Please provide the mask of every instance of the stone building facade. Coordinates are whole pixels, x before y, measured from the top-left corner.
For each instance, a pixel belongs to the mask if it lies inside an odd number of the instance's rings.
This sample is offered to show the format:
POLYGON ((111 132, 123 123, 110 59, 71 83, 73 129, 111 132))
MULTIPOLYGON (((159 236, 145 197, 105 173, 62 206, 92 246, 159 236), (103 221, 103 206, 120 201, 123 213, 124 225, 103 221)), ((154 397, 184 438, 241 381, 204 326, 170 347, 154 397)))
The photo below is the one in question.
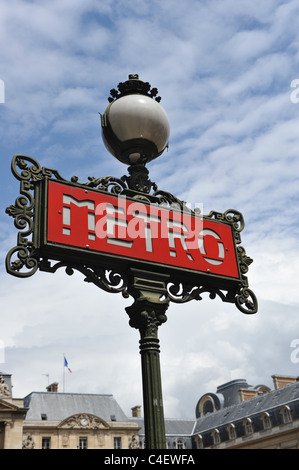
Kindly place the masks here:
POLYGON ((22 449, 23 433, 23 429, 24 417, 27 411, 24 405, 23 399, 15 399, 12 397, 11 374, 0 373, 0 449, 22 449))
POLYGON ((23 424, 24 448, 29 448, 33 446, 37 449, 114 449, 123 448, 127 449, 134 448, 138 442, 138 425, 127 418, 112 395, 69 393, 58 393, 57 384, 52 384, 46 392, 33 392, 24 398, 24 405, 28 410, 23 424))
POLYGON ((216 393, 208 393, 202 396, 196 405, 196 420, 192 435, 193 447, 200 449, 206 448, 221 449, 236 448, 243 449, 299 449, 299 382, 297 377, 273 375, 274 389, 272 390, 264 385, 251 386, 244 380, 234 380, 218 387, 216 393))
MULTIPOLYGON (((45 392, 32 392, 23 399, 12 398, 11 375, 0 372, 0 449, 145 449, 144 423, 140 406, 133 407, 131 418, 126 416, 112 395, 95 394, 63 393, 58 392, 58 383, 52 383, 45 392)), ((274 390, 264 385, 251 386, 244 380, 234 380, 218 387, 215 393, 205 393, 198 401, 195 411, 195 418, 185 419, 165 419, 167 449, 226 449, 230 448, 249 449, 299 449, 299 382, 297 377, 281 376, 273 376, 274 390)))

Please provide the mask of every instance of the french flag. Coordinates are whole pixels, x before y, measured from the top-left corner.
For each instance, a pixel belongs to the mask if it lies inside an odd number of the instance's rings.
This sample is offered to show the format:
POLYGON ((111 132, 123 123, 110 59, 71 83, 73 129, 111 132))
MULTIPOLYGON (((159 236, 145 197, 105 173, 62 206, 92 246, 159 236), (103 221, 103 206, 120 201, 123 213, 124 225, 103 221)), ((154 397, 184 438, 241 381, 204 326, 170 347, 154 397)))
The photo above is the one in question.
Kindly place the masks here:
POLYGON ((64 358, 64 366, 68 369, 71 374, 72 372, 70 368, 69 369, 68 363, 65 357, 64 358))

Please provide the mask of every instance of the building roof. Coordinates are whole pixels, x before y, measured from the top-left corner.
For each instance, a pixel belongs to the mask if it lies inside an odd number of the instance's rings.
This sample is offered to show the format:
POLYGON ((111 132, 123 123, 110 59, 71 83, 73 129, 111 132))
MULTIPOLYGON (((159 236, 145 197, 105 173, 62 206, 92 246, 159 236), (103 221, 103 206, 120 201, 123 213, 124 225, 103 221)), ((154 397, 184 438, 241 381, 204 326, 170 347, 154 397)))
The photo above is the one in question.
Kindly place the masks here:
MULTIPOLYGON (((195 419, 185 419, 165 418, 164 423, 165 421, 165 432, 166 436, 191 436, 193 428, 195 423, 195 419)), ((144 435, 144 418, 138 417, 139 418, 131 418, 131 422, 136 422, 140 427, 140 435, 144 435)))
POLYGON ((24 421, 42 420, 42 414, 47 416, 47 420, 54 421, 62 421, 67 418, 76 414, 82 413, 95 415, 107 422, 115 421, 122 422, 130 421, 124 413, 112 395, 100 394, 61 393, 55 392, 33 392, 24 398, 24 407, 30 408, 24 421))
POLYGON ((288 404, 289 405, 293 402, 298 402, 299 394, 299 382, 295 382, 278 389, 267 392, 250 399, 234 405, 226 407, 211 413, 209 413, 197 419, 193 434, 199 434, 234 422, 239 420, 251 417, 258 414, 260 415, 264 412, 268 412, 272 409, 288 404))
POLYGON ((165 434, 175 436, 175 435, 182 436, 188 435, 190 436, 194 427, 194 419, 177 419, 171 418, 173 419, 166 418, 165 421, 165 434))

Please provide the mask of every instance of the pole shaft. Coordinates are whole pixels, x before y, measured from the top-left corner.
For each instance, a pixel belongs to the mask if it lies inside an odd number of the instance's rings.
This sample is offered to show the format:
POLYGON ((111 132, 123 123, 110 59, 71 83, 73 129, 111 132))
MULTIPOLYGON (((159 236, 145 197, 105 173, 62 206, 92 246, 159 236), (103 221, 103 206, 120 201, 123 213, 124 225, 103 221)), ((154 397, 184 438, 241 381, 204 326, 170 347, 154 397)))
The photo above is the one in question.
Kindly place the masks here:
POLYGON ((140 346, 143 392, 144 415, 145 445, 146 449, 166 449, 165 425, 163 408, 162 385, 160 365, 160 349, 158 335, 158 327, 166 322, 167 318, 165 314, 169 304, 167 296, 166 284, 168 280, 168 275, 159 273, 131 269, 132 278, 130 284, 130 292, 135 300, 133 304, 125 309, 130 318, 130 326, 139 330, 140 334, 140 346))
POLYGON ((160 363, 159 338, 145 336, 143 331, 141 333, 140 348, 142 372, 143 393, 144 415, 145 437, 145 447, 148 449, 166 449, 165 428, 162 391, 160 363))

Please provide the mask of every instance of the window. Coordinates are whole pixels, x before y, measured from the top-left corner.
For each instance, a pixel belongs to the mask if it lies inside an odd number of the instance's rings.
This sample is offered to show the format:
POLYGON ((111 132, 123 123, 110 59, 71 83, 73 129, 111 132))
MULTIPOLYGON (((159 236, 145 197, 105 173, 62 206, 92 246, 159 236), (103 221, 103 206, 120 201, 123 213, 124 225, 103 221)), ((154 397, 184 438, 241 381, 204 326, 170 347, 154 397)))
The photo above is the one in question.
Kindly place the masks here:
POLYGON ((176 449, 185 449, 185 443, 183 439, 177 439, 176 442, 176 449))
POLYGON ((243 422, 243 425, 245 430, 245 434, 248 435, 249 435, 253 433, 253 427, 252 422, 250 418, 246 418, 243 422))
POLYGON ((217 445, 221 443, 220 434, 218 429, 214 429, 212 432, 212 434, 214 445, 217 445))
POLYGON ((263 426, 264 430, 270 429, 271 427, 271 422, 269 413, 265 412, 266 413, 263 413, 261 417, 263 424, 263 426))
POLYGON ((214 410, 213 404, 211 400, 206 400, 203 405, 203 415, 205 415, 209 413, 212 413, 214 410))
POLYGON ((210 395, 204 395, 200 400, 197 405, 196 410, 196 415, 197 417, 201 417, 209 413, 213 413, 217 409, 219 409, 220 405, 219 401, 217 398, 210 395))
POLYGON ((227 427, 227 429, 229 440, 233 440, 236 439, 236 432, 234 424, 229 424, 227 427))
POLYGON ((121 437, 114 437, 114 449, 119 449, 123 448, 121 446, 121 437))
POLYGON ((50 449, 51 447, 51 438, 49 437, 42 437, 42 449, 50 449))
POLYGON ((195 439, 196 443, 196 448, 198 449, 202 449, 204 448, 203 444, 203 440, 202 435, 198 434, 200 435, 197 435, 195 439))
POLYGON ((280 411, 281 416, 282 415, 284 425, 285 424, 290 423, 292 420, 291 410, 290 410, 289 406, 283 406, 281 410, 280 411))
POLYGON ((79 437, 79 444, 78 448, 81 449, 87 449, 87 437, 79 437))

